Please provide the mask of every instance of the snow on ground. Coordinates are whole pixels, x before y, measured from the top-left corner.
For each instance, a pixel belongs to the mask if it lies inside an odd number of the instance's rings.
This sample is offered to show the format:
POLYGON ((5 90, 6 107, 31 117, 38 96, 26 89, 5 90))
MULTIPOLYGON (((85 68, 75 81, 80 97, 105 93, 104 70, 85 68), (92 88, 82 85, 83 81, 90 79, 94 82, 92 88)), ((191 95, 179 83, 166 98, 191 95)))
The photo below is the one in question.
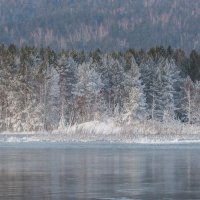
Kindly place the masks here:
POLYGON ((189 143, 200 143, 200 129, 198 126, 177 124, 179 123, 170 124, 146 122, 140 122, 129 125, 120 125, 115 122, 110 120, 103 122, 98 121, 86 122, 81 124, 77 124, 66 128, 63 130, 58 130, 50 132, 31 132, 13 133, 5 132, 0 134, 0 142, 7 142, 11 143, 20 142, 63 142, 67 143, 98 142, 121 143, 133 143, 150 144, 189 143))
POLYGON ((108 134, 112 134, 116 133, 116 134, 121 132, 121 127, 118 127, 114 122, 110 120, 111 121, 103 122, 96 121, 81 123, 83 124, 75 125, 73 126, 68 128, 67 131, 68 133, 73 132, 75 131, 73 130, 91 133, 96 134, 101 134, 103 135, 108 134))

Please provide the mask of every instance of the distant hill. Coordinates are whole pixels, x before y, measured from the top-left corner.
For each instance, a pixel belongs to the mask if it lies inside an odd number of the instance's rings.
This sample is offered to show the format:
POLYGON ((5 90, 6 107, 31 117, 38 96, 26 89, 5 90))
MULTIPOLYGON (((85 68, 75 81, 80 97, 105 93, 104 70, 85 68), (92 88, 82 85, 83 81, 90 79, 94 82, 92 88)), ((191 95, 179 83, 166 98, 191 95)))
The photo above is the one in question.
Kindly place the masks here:
POLYGON ((20 45, 49 46, 58 49, 83 49, 88 50, 98 48, 109 50, 117 49, 124 50, 130 48, 138 49, 142 48, 147 49, 156 45, 171 46, 177 48, 182 48, 188 52, 192 49, 200 50, 200 0, 36 0, 0 0, 0 42, 7 44, 13 43, 20 45))

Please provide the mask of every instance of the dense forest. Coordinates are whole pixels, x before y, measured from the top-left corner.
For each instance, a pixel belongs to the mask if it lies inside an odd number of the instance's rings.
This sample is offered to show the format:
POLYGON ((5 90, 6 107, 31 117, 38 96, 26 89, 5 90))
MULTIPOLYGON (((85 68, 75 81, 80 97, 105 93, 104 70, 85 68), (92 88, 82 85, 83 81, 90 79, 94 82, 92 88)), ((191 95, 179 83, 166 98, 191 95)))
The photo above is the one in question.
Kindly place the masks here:
POLYGON ((170 45, 174 48, 181 48, 188 52, 193 49, 200 50, 200 30, 199 26, 200 16, 200 0, 36 0, 0 0, 0 42, 8 44, 14 43, 20 46, 27 45, 38 47, 45 47, 49 46, 55 49, 76 49, 93 50, 97 48, 104 50, 126 50, 130 48, 138 49, 143 48, 147 50, 153 46, 160 45, 166 46, 170 45))
POLYGON ((163 46, 152 48, 147 51, 142 50, 138 51, 131 49, 125 52, 114 52, 106 53, 98 49, 90 52, 78 51, 64 51, 56 52, 52 49, 48 48, 40 48, 40 49, 29 47, 18 48, 14 45, 7 46, 1 45, 0 48, 0 131, 8 131, 12 132, 21 131, 38 131, 63 129, 67 126, 95 120, 102 121, 106 119, 111 118, 119 124, 130 124, 136 121, 152 121, 167 122, 178 121, 187 124, 198 124, 200 120, 200 55, 194 49, 188 57, 181 49, 164 48, 163 46))

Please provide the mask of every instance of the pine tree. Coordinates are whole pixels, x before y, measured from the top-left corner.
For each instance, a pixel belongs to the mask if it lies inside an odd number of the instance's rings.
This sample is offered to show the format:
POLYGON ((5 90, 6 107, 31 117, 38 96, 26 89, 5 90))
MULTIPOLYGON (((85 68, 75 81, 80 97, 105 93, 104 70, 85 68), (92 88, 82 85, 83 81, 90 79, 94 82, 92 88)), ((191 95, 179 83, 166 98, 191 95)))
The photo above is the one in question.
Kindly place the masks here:
POLYGON ((194 107, 192 115, 193 115, 192 117, 193 123, 198 124, 200 123, 200 81, 196 81, 194 85, 195 89, 194 96, 194 107))
POLYGON ((194 110, 194 85, 192 81, 189 76, 185 79, 185 84, 184 82, 185 88, 185 108, 187 116, 187 121, 190 125, 192 121, 192 115, 194 111, 193 108, 194 110))
POLYGON ((47 122, 49 125, 50 130, 55 129, 59 126, 58 125, 60 118, 60 106, 59 108, 60 102, 60 85, 59 87, 60 76, 57 70, 56 70, 53 65, 50 69, 48 77, 49 77, 48 81, 47 90, 47 106, 46 104, 47 109, 46 113, 48 116, 47 122))
POLYGON ((112 115, 118 106, 120 114, 123 106, 124 88, 125 74, 124 70, 124 66, 118 60, 114 59, 108 55, 106 54, 102 56, 100 61, 97 66, 97 72, 102 75, 101 76, 104 86, 102 91, 105 97, 106 103, 107 101, 107 106, 109 115, 112 115))
POLYGON ((191 80, 189 76, 185 79, 184 87, 185 85, 185 100, 184 104, 187 117, 187 122, 190 124, 199 123, 200 119, 200 108, 199 110, 200 102, 200 85, 198 81, 195 82, 195 83, 191 80))
POLYGON ((78 66, 77 77, 77 83, 75 87, 74 94, 76 99, 82 99, 82 101, 77 102, 79 107, 79 120, 83 121, 92 120, 94 119, 96 115, 99 111, 98 105, 99 101, 98 99, 100 95, 100 93, 103 87, 103 83, 102 83, 100 75, 95 71, 95 67, 93 62, 91 59, 89 62, 85 62, 81 64, 78 66))
POLYGON ((71 57, 67 57, 65 54, 61 54, 61 55, 58 60, 57 70, 58 70, 60 77, 59 85, 60 87, 60 118, 63 122, 65 125, 71 123, 70 108, 72 106, 74 85, 75 85, 76 80, 75 76, 77 68, 77 65, 75 61, 71 57))
POLYGON ((146 116, 146 101, 143 90, 143 86, 141 80, 141 76, 138 65, 136 63, 134 58, 132 58, 130 69, 128 72, 126 79, 125 89, 128 90, 128 97, 125 104, 125 111, 126 109, 125 117, 129 119, 127 119, 130 122, 134 120, 144 120, 146 116))
POLYGON ((162 86, 161 83, 160 69, 158 67, 157 63, 150 58, 148 58, 142 61, 139 67, 141 71, 141 77, 142 83, 144 86, 144 92, 146 99, 147 107, 147 111, 150 118, 154 120, 155 119, 157 118, 158 113, 156 114, 155 112, 159 109, 157 105, 161 100, 159 94, 162 86))

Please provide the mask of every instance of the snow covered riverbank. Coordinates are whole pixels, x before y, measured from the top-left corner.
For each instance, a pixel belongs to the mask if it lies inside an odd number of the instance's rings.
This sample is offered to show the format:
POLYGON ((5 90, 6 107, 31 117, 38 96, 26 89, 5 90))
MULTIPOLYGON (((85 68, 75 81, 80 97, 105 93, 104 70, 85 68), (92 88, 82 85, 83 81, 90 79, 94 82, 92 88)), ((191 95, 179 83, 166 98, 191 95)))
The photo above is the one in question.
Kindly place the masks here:
POLYGON ((58 130, 51 132, 33 132, 11 133, 5 132, 0 134, 0 142, 53 142, 76 143, 106 142, 111 143, 132 143, 151 144, 180 143, 200 143, 200 131, 199 127, 190 125, 174 124, 170 124, 154 122, 145 122, 123 126, 118 125, 112 121, 104 122, 94 121, 68 127, 63 130, 58 130))
POLYGON ((47 142, 68 143, 95 143, 93 142, 102 143, 109 143, 138 144, 176 144, 181 143, 179 144, 186 143, 200 143, 200 135, 193 134, 183 135, 168 135, 164 137, 162 136, 164 135, 136 135, 125 137, 123 135, 119 134, 115 135, 116 134, 102 135, 94 135, 86 134, 82 135, 76 134, 71 134, 67 135, 63 134, 43 134, 37 133, 35 134, 31 134, 23 135, 25 134, 18 135, 20 134, 4 134, 0 135, 0 142, 17 143, 38 142, 47 142))

